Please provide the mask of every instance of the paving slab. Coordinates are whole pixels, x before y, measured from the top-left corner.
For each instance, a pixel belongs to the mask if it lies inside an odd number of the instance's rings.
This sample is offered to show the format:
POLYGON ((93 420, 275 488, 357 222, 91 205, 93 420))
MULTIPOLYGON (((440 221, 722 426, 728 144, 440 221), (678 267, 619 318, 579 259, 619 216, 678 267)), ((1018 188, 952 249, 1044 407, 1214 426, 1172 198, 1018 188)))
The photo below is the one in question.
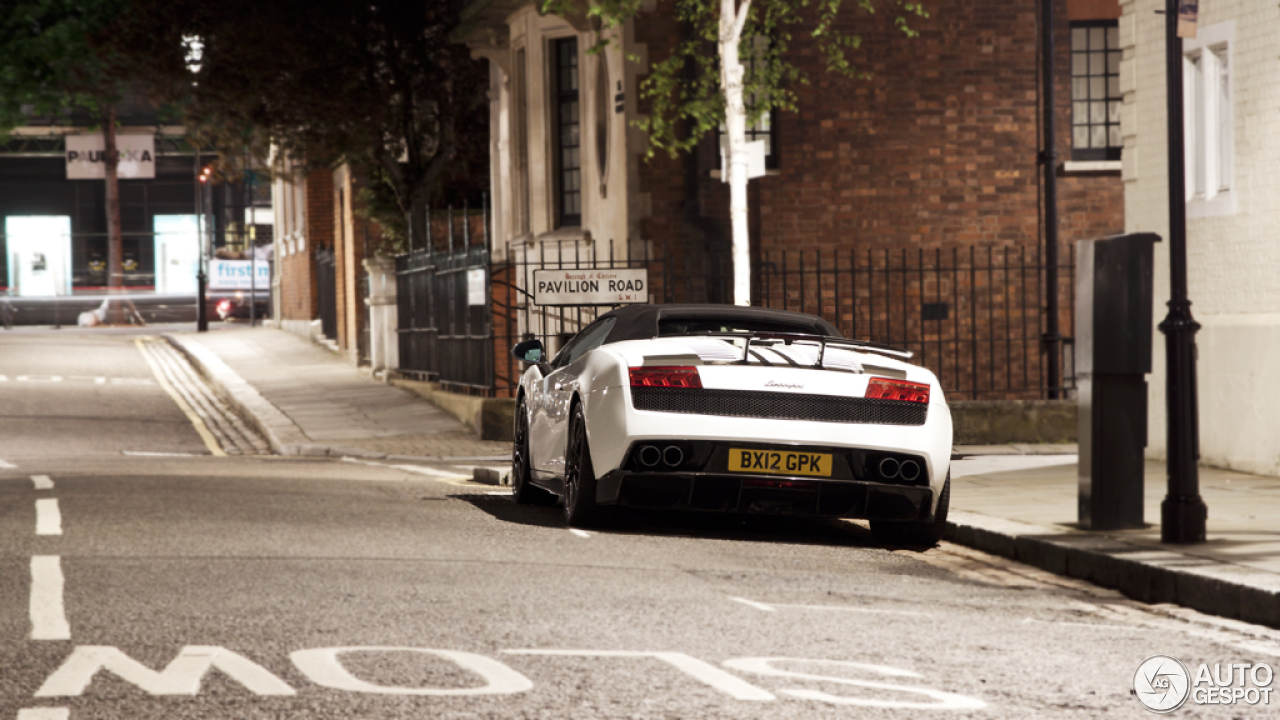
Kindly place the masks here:
POLYGON ((480 440, 449 414, 405 390, 373 380, 369 373, 353 367, 332 351, 275 328, 235 328, 199 333, 175 333, 166 336, 245 417, 258 426, 278 454, 387 456, 393 455, 434 459, 457 457, 507 457, 511 451, 509 443, 480 440))

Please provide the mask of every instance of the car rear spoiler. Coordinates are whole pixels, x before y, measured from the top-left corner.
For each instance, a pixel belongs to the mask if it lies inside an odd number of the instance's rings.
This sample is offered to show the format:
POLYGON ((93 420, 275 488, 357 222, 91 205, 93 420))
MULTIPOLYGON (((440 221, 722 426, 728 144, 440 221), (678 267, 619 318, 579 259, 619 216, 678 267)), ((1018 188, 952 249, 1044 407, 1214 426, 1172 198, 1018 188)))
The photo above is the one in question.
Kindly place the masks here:
POLYGON ((761 332, 720 332, 718 333, 697 333, 692 335, 741 339, 746 340, 740 364, 747 364, 752 343, 756 341, 781 340, 786 346, 798 341, 819 344, 819 350, 816 366, 822 367, 827 345, 848 347, 863 352, 873 353, 906 360, 913 357, 914 353, 908 350, 881 343, 803 333, 761 332))

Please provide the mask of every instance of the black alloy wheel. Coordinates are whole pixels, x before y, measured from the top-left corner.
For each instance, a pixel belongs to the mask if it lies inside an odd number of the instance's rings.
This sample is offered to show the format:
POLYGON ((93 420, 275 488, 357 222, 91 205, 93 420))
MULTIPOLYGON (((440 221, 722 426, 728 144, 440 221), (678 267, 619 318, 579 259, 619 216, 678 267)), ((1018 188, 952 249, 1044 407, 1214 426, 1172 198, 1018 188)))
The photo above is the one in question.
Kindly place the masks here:
POLYGON ((555 501, 555 495, 531 484, 528 429, 528 423, 524 398, 522 396, 517 404, 514 420, 511 480, 512 496, 517 504, 549 505, 555 501))
POLYGON ((565 520, 570 527, 588 527, 599 521, 600 508, 596 504, 597 481, 591 460, 585 426, 585 419, 581 404, 577 404, 574 408, 569 427, 565 461, 564 504, 565 520))
POLYGON ((932 547, 938 544, 944 534, 949 510, 950 478, 948 472, 933 519, 925 521, 874 521, 870 522, 873 539, 883 544, 932 547))

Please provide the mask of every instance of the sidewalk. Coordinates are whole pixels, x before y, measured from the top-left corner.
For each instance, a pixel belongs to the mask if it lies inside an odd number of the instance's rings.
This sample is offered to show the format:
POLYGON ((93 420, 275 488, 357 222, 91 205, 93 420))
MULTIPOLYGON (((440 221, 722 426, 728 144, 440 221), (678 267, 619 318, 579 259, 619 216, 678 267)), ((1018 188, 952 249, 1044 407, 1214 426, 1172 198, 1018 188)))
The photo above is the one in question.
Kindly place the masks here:
POLYGON ((451 415, 399 388, 377 382, 330 351, 288 332, 259 327, 167 335, 227 400, 262 432, 276 453, 288 455, 343 455, 369 458, 480 459, 509 458, 510 444, 480 440, 451 415))
MULTIPOLYGON (((1112 589, 1148 603, 1171 603, 1222 616, 1280 628, 1280 478, 1261 477, 1210 468, 1200 468, 1201 494, 1209 508, 1208 543, 1188 546, 1162 545, 1158 523, 1166 483, 1164 463, 1147 462, 1145 529, 1113 532, 1088 532, 1077 527, 1077 477, 1075 445, 958 446, 952 466, 952 500, 948 540, 1112 589)), ((509 457, 510 443, 479 440, 451 416, 409 392, 377 382, 327 350, 284 331, 267 328, 235 329, 169 335, 224 397, 263 432, 277 453, 288 454, 495 461, 509 457)))
MULTIPOLYGON (((1148 528, 1094 533, 1077 526, 1078 470, 1074 456, 994 455, 985 452, 952 461, 952 502, 948 540, 1120 591, 1133 598, 1152 603, 1173 603, 1212 614, 1280 628, 1280 478, 1263 477, 1206 467, 1200 467, 1200 493, 1209 510, 1207 542, 1196 545, 1165 545, 1160 542, 1160 506, 1168 489, 1165 463, 1146 462, 1144 515, 1148 528)), ((957 448, 957 456, 966 456, 965 448, 957 448)))

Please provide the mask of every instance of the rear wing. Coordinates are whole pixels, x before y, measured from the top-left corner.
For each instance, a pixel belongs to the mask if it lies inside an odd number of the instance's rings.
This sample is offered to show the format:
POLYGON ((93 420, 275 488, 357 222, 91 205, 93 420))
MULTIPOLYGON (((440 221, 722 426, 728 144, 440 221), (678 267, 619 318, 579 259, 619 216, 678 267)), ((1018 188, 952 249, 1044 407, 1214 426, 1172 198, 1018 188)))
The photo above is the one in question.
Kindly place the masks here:
POLYGON ((908 350, 876 342, 832 337, 821 335, 801 333, 763 332, 716 332, 714 333, 693 333, 687 336, 726 338, 745 340, 742 357, 737 364, 748 364, 752 345, 772 345, 780 342, 785 345, 790 345, 796 342, 815 343, 819 347, 816 366, 822 367, 827 346, 847 347, 861 352, 872 353, 905 360, 912 358, 915 354, 908 350))

